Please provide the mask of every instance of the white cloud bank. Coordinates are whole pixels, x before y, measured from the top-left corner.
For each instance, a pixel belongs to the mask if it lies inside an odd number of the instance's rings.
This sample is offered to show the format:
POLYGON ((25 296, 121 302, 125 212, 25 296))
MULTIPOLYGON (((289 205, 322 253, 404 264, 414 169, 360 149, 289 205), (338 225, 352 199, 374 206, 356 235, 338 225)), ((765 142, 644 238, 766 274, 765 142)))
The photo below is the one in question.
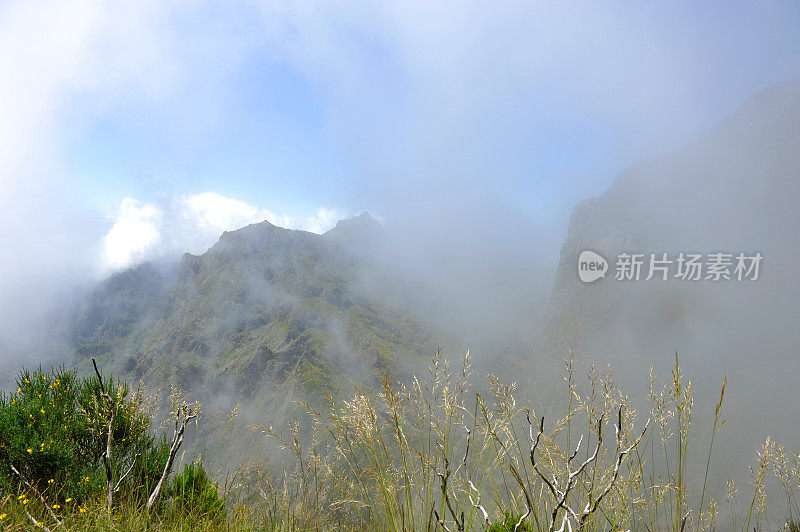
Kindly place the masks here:
POLYGON ((109 269, 117 269, 131 264, 144 256, 160 242, 160 234, 159 227, 162 221, 162 211, 152 204, 144 204, 134 198, 124 198, 120 204, 115 223, 103 239, 103 267, 109 269))
POLYGON ((148 203, 129 197, 122 199, 114 216, 114 222, 107 234, 103 237, 99 273, 104 274, 130 266, 145 260, 181 252, 202 253, 216 241, 222 232, 236 229, 265 220, 277 226, 321 234, 333 227, 337 221, 351 214, 337 209, 319 208, 315 216, 299 219, 284 214, 280 215, 251 204, 213 192, 206 192, 180 197, 167 205, 148 203))

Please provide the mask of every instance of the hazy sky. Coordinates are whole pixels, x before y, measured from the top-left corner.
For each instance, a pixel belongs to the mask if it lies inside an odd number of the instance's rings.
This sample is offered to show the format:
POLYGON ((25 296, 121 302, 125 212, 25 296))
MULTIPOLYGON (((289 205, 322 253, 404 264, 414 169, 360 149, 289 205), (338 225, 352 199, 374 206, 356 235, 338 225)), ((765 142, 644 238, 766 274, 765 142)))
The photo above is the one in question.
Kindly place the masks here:
POLYGON ((386 222, 438 230, 438 235, 474 234, 481 239, 522 226, 540 240, 520 243, 556 255, 573 204, 603 191, 624 167, 644 156, 677 147, 703 132, 762 87, 800 74, 800 5, 796 2, 359 2, 229 2, 138 0, 129 2, 8 0, 0 4, 0 241, 2 245, 0 309, 4 329, 38 300, 46 301, 78 274, 92 279, 144 258, 183 251, 202 252, 222 231, 266 218, 280 225, 322 232, 342 217, 367 209, 386 222))

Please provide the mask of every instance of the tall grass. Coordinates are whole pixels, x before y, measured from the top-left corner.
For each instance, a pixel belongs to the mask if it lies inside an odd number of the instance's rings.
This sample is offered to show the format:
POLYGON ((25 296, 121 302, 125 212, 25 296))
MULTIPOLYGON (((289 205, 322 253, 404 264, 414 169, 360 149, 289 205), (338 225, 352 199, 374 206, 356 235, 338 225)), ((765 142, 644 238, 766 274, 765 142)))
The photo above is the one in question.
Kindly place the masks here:
MULTIPOLYGON (((218 505, 215 485, 193 464, 185 469, 156 511, 147 511, 138 500, 121 498, 109 511, 100 496, 79 501, 50 494, 46 484, 41 494, 20 484, 16 491, 0 493, 0 530, 28 529, 34 519, 49 524, 47 510, 55 511, 64 530, 261 530, 526 531, 605 531, 774 530, 767 518, 767 486, 774 483, 785 498, 786 529, 795 530, 800 510, 793 490, 800 487, 800 456, 767 437, 750 467, 751 483, 741 507, 733 479, 724 486, 709 486, 717 439, 726 424, 724 414, 727 381, 724 377, 712 421, 694 437, 694 388, 676 359, 669 378, 662 383, 651 368, 645 409, 636 410, 631 399, 616 386, 613 370, 590 367, 585 384, 576 379, 573 359, 568 356, 564 378, 568 397, 559 416, 543 416, 544 406, 518 404, 516 386, 490 374, 481 389, 474 386, 469 355, 453 366, 439 349, 424 377, 399 384, 384 375, 377 390, 354 387, 351 399, 340 402, 329 396, 324 407, 303 403, 308 419, 291 421, 285 431, 264 424, 251 427, 277 442, 286 454, 283 467, 275 472, 252 462, 238 469, 219 490, 227 508, 218 505), (716 498, 726 493, 724 524, 716 498), (39 496, 50 502, 49 510, 39 496)), ((227 425, 234 423, 235 409, 227 425)))
MULTIPOLYGON (((295 421, 285 435, 270 426, 253 426, 292 453, 279 478, 252 469, 245 483, 268 510, 270 526, 277 529, 334 528, 404 530, 659 530, 714 530, 718 527, 719 509, 713 494, 723 493, 724 487, 708 487, 716 437, 725 425, 723 410, 727 380, 724 376, 706 450, 692 449, 694 390, 676 358, 669 380, 661 384, 651 369, 647 412, 636 412, 629 397, 615 386, 613 371, 590 369, 585 392, 581 393, 575 381, 572 358, 568 358, 565 379, 569 395, 563 415, 550 420, 538 415, 535 407, 516 403, 516 386, 489 375, 485 391, 473 388, 468 355, 454 368, 439 350, 435 354, 426 377, 396 384, 384 374, 379 392, 372 394, 355 387, 352 400, 339 402, 330 397, 325 411, 304 404, 311 422, 310 432, 304 433, 295 421), (693 485, 687 471, 690 453, 705 459, 702 484, 693 485)), ((725 524, 747 530, 765 527, 765 478, 771 470, 781 482, 786 496, 790 521, 800 512, 792 490, 800 484, 797 456, 767 440, 753 467, 753 498, 746 514, 725 524)), ((732 513, 739 511, 729 490, 729 505, 732 513)))

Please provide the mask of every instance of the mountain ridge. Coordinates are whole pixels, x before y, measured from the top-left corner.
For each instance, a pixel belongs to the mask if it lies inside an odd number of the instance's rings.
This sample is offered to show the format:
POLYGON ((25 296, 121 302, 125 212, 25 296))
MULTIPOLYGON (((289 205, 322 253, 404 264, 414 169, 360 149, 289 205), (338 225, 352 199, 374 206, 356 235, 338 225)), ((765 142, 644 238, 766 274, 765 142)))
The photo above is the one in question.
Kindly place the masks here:
POLYGON ((403 309, 385 304, 374 286, 364 286, 362 272, 375 268, 367 251, 360 253, 360 245, 379 236, 379 223, 366 213, 342 222, 324 235, 281 228, 266 221, 223 233, 217 242, 201 255, 184 254, 174 269, 163 273, 148 263, 117 273, 99 285, 76 312, 72 336, 78 362, 94 355, 122 376, 160 386, 172 381, 208 397, 227 389, 232 399, 250 396, 269 381, 285 382, 289 374, 298 375, 303 394, 332 393, 347 380, 373 381, 379 372, 405 372, 429 353, 427 331, 403 309))

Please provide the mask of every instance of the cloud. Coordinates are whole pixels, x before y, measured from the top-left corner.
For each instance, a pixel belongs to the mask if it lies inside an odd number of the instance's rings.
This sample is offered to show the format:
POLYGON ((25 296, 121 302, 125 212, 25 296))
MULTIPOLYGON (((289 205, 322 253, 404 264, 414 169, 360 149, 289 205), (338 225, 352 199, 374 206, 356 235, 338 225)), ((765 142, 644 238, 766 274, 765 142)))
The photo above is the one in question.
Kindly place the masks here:
MULTIPOLYGON (((181 70, 175 60, 173 34, 165 29, 172 8, 153 0, 108 3, 96 0, 47 0, 32 2, 11 0, 0 2, 0 199, 0 238, 4 250, 0 264, 0 361, 10 356, 33 356, 33 346, 50 330, 53 316, 83 283, 90 282, 98 261, 105 262, 100 250, 107 222, 81 193, 81 186, 68 180, 64 166, 65 155, 84 127, 125 98, 156 99, 168 92, 181 70), (79 113, 75 113, 77 102, 86 102, 79 113)), ((111 241, 125 240, 120 236, 137 224, 121 220, 111 241)), ((109 261, 123 261, 127 250, 111 244, 109 261)), ((148 237, 142 225, 134 234, 141 238, 148 237)), ((50 348, 43 350, 39 357, 56 356, 50 348)))
POLYGON ((321 234, 333 227, 340 220, 354 213, 338 209, 319 208, 314 216, 303 218, 294 218, 286 214, 280 215, 240 200, 209 191, 180 197, 161 205, 127 197, 122 199, 113 216, 114 223, 102 239, 98 275, 102 276, 146 260, 173 256, 188 252, 197 254, 202 253, 215 243, 222 232, 234 230, 250 224, 267 221, 277 226, 321 234))
MULTIPOLYGON (((601 191, 620 168, 665 137, 683 139, 703 130, 761 86, 798 73, 796 2, 754 6, 744 3, 713 4, 628 2, 600 8, 589 2, 506 2, 499 6, 467 1, 457 7, 432 2, 216 1, 7 0, 0 3, 0 239, 7 251, 0 264, 0 336, 21 334, 17 318, 49 305, 75 281, 86 281, 98 257, 107 270, 148 257, 188 250, 202 252, 222 231, 263 218, 284 226, 320 232, 338 218, 322 208, 312 215, 282 214, 232 199, 199 194, 192 207, 181 200, 197 168, 190 163, 198 151, 219 149, 207 137, 233 109, 271 103, 261 90, 275 78, 300 78, 314 102, 298 101, 302 111, 319 107, 319 130, 350 180, 329 188, 351 203, 377 209, 390 220, 413 221, 415 235, 432 235, 431 249, 448 249, 460 238, 467 252, 498 241, 497 227, 526 227, 536 215, 549 220, 547 249, 556 254, 572 203, 601 191), (175 165, 164 174, 189 176, 159 199, 137 189, 114 190, 115 176, 108 176, 108 196, 87 198, 101 183, 85 186, 92 176, 74 175, 66 161, 95 125, 113 122, 123 131, 144 121, 165 138, 148 139, 175 165), (492 214, 492 225, 473 213, 519 213, 513 220, 492 214), (113 228, 102 214, 104 205, 113 205, 113 228), (119 200, 132 199, 126 215, 119 200)), ((150 169, 131 142, 132 172, 147 182, 150 169)), ((88 157, 112 157, 101 138, 88 157)), ((509 234, 508 240, 521 248, 532 239, 509 234)), ((297 108, 286 107, 285 115, 303 120, 297 108)))
POLYGON ((706 130, 763 86, 797 75, 800 64, 796 27, 799 9, 789 1, 754 7, 747 3, 618 2, 611 5, 591 2, 511 1, 498 5, 467 1, 454 6, 440 2, 279 1, 254 2, 279 57, 304 74, 314 86, 345 155, 358 172, 358 194, 390 216, 407 216, 411 207, 428 222, 446 223, 455 204, 480 209, 493 200, 498 207, 523 205, 524 214, 547 226, 556 254, 571 207, 585 197, 600 193, 622 169, 642 156, 678 146, 706 130))
POLYGON ((117 269, 130 265, 145 256, 158 245, 160 238, 159 227, 162 221, 162 214, 160 209, 152 204, 146 204, 132 198, 123 198, 120 204, 118 214, 115 222, 103 239, 103 262, 105 267, 109 269, 117 269))
POLYGON ((234 229, 265 220, 276 225, 287 227, 291 225, 291 218, 285 215, 279 216, 265 209, 260 209, 243 201, 230 198, 211 191, 185 197, 182 201, 183 205, 194 218, 199 226, 211 228, 220 232, 234 229))
POLYGON ((314 233, 321 234, 335 226, 338 221, 346 217, 341 210, 319 208, 316 216, 305 219, 293 228, 300 229, 314 233))
POLYGON ((200 230, 208 230, 216 239, 220 233, 237 229, 250 224, 266 221, 274 225, 290 229, 298 229, 321 234, 332 228, 339 220, 357 214, 343 209, 319 208, 314 217, 298 218, 285 214, 278 215, 271 211, 248 203, 213 192, 205 192, 185 196, 177 202, 176 208, 178 215, 183 217, 200 230))

